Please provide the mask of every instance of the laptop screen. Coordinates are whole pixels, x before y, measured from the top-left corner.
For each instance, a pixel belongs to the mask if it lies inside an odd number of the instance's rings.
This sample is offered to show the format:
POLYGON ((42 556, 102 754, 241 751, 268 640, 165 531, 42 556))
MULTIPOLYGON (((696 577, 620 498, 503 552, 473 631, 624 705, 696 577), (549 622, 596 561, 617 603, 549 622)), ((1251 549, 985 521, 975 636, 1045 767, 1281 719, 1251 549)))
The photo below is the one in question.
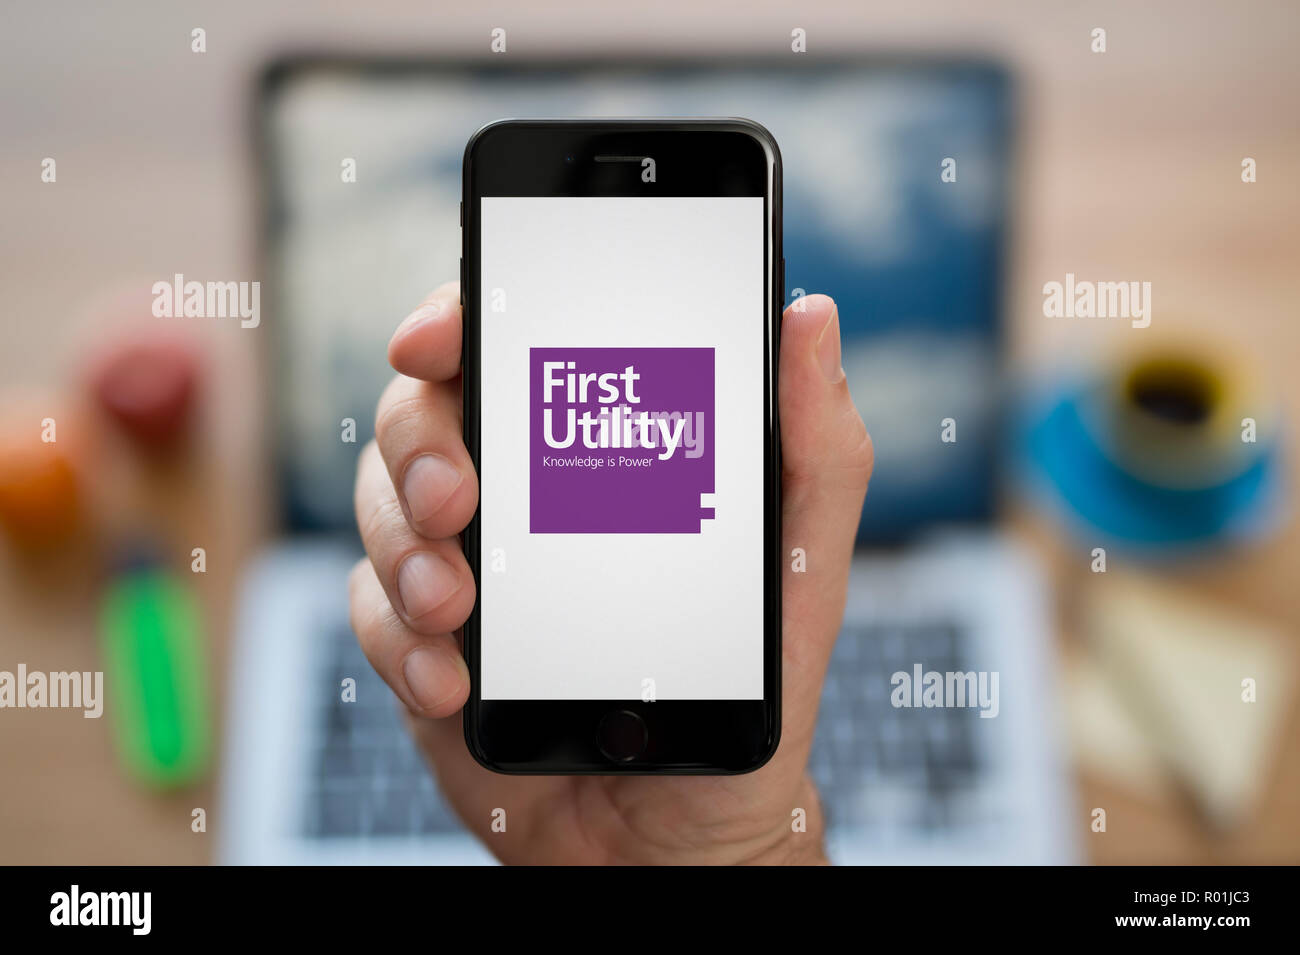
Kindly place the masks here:
POLYGON ((358 448, 371 436, 376 399, 390 376, 385 346, 396 325, 431 288, 458 275, 461 165, 465 142, 480 125, 504 117, 627 116, 745 116, 772 131, 783 154, 787 301, 798 289, 829 293, 838 301, 844 336, 843 361, 856 402, 876 444, 876 466, 858 538, 865 542, 901 539, 934 524, 987 520, 994 508, 1000 342, 1000 299, 1012 115, 1007 76, 981 63, 849 61, 813 66, 760 63, 570 67, 321 60, 288 61, 271 70, 259 91, 260 157, 265 187, 264 276, 273 346, 274 442, 286 522, 294 530, 344 530, 352 527, 352 482, 358 448))

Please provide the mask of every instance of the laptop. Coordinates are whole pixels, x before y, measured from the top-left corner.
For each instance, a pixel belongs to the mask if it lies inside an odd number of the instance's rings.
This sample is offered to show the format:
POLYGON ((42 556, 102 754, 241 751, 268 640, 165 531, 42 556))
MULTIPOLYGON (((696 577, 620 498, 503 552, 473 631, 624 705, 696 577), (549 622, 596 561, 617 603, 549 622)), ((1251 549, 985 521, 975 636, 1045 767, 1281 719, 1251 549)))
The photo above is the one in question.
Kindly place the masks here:
POLYGON ((844 365, 878 454, 861 526, 844 625, 825 684, 811 764, 828 815, 830 857, 841 863, 1063 863, 1077 860, 1058 726, 1045 587, 1031 560, 997 530, 1001 300, 1013 118, 1012 85, 996 64, 949 60, 789 60, 553 63, 292 58, 269 68, 257 92, 257 156, 263 189, 262 242, 282 536, 245 571, 237 615, 225 767, 222 863, 356 863, 473 864, 492 858, 461 826, 401 725, 395 699, 361 654, 348 624, 345 576, 362 551, 353 524, 351 488, 358 450, 369 437, 377 397, 390 376, 385 345, 396 323, 428 290, 457 273, 461 156, 474 129, 500 117, 741 115, 770 128, 783 150, 788 295, 825 290, 837 298, 844 330, 844 365))

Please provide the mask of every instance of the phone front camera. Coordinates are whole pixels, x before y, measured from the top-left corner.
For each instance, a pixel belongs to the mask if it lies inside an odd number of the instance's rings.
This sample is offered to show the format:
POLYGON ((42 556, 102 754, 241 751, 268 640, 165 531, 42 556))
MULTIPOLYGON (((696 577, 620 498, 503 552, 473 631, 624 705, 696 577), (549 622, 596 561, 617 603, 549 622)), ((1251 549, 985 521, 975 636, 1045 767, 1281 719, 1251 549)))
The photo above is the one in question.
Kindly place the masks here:
POLYGON ((565 156, 565 163, 572 163, 574 160, 574 156, 571 154, 565 156))

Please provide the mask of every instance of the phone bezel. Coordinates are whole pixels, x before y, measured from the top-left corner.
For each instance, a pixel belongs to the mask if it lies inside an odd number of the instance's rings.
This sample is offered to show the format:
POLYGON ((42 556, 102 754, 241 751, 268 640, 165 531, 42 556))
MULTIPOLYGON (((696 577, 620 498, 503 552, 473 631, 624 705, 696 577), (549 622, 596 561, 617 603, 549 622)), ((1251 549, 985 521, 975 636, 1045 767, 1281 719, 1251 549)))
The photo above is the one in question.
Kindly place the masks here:
MULTIPOLYGON (((781 242, 781 158, 775 140, 762 126, 746 119, 501 120, 479 128, 466 145, 462 182, 462 262, 464 438, 476 468, 481 467, 479 200, 483 195, 645 195, 639 174, 619 176, 616 164, 596 164, 595 156, 656 157, 655 195, 763 195, 765 237, 764 396, 764 698, 760 700, 487 700, 479 695, 480 608, 478 598, 463 631, 464 655, 471 674, 471 693, 463 714, 465 740, 476 761, 493 771, 514 774, 733 774, 755 770, 772 757, 780 740, 781 626, 780 448, 777 379, 780 319, 785 294, 781 242), (639 758, 616 763, 602 754, 596 740, 596 724, 612 710, 631 710, 646 722, 649 743, 639 758)), ((464 549, 476 580, 482 580, 479 510, 463 534, 464 549)))

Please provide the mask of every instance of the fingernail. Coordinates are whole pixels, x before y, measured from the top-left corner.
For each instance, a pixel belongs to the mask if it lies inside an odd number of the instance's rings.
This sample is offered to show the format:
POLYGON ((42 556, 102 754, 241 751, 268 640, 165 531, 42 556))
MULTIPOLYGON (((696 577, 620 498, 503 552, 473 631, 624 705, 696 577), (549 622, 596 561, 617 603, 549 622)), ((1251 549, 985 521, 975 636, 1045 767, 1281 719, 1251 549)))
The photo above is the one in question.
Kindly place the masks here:
POLYGON ((403 664, 403 675, 411 695, 417 705, 426 710, 436 709, 459 691, 461 675, 456 662, 447 651, 439 647, 422 646, 410 651, 403 664))
POLYGON ((826 380, 831 383, 838 383, 846 377, 841 362, 841 348, 838 318, 838 305, 832 308, 831 314, 821 332, 816 347, 818 360, 826 380))
POLYGON ((434 301, 420 306, 402 321, 395 332, 394 337, 408 332, 418 326, 438 317, 445 310, 445 304, 440 301, 434 301))
POLYGON ((419 551, 408 556, 400 565, 397 574, 397 586, 406 616, 411 620, 415 620, 427 614, 441 605, 461 588, 460 577, 447 561, 431 552, 419 551))
POLYGON ((461 483, 463 475, 449 460, 440 455, 430 453, 418 456, 409 463, 403 477, 403 493, 412 522, 420 522, 435 514, 461 483))

